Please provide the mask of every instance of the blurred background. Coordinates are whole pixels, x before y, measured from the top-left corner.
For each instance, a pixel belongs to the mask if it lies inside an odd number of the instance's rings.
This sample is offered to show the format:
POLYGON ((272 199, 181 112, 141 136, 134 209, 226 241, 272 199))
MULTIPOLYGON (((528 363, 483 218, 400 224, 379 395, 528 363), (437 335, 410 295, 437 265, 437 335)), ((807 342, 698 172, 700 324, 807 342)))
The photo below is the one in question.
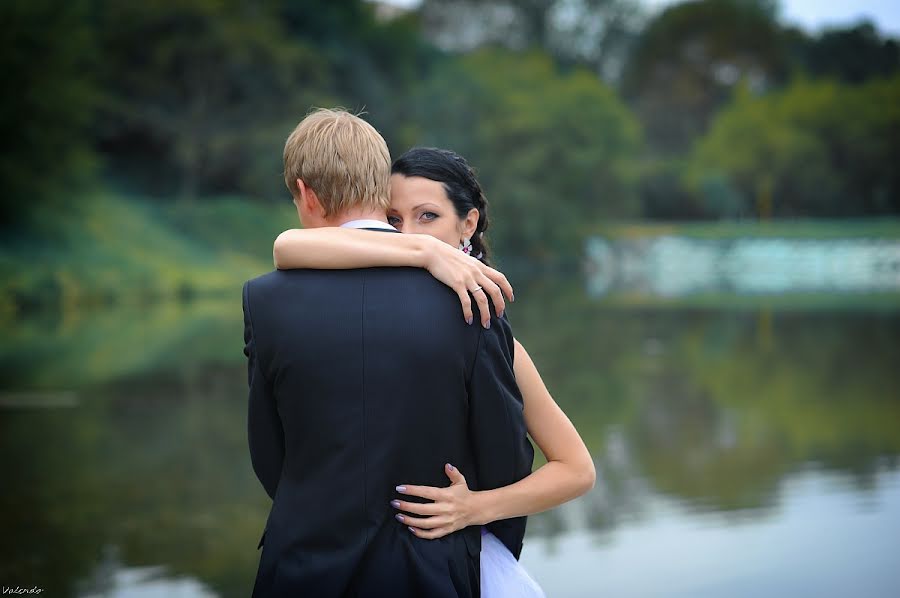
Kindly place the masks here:
POLYGON ((0 64, 7 82, 0 103, 0 373, 0 526, 0 584, 43 589, 46 596, 248 596, 256 572, 258 540, 270 503, 252 473, 246 442, 246 379, 240 296, 242 281, 270 270, 272 242, 279 232, 299 225, 281 176, 283 139, 312 106, 342 106, 360 112, 383 133, 395 157, 414 144, 456 149, 476 167, 491 204, 491 238, 498 263, 515 284, 517 301, 508 311, 515 330, 594 455, 599 479, 591 493, 561 508, 531 517, 522 560, 551 597, 638 596, 900 596, 900 471, 900 9, 892 2, 827 3, 798 0, 515 0, 398 2, 267 0, 6 0, 0 4, 0 64))

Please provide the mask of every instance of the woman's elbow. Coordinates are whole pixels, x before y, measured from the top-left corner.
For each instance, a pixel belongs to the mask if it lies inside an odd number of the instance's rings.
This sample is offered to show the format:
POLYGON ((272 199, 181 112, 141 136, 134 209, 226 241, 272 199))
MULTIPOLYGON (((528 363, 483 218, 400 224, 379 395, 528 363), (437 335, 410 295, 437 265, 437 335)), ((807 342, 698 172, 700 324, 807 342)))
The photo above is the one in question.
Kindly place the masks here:
POLYGON ((287 247, 290 243, 289 238, 291 236, 293 228, 279 234, 276 238, 273 245, 273 262, 276 268, 282 268, 285 264, 285 255, 287 251, 287 247))
POLYGON ((588 458, 579 468, 578 475, 578 485, 579 495, 583 495, 589 491, 595 486, 596 480, 596 470, 592 459, 588 458))

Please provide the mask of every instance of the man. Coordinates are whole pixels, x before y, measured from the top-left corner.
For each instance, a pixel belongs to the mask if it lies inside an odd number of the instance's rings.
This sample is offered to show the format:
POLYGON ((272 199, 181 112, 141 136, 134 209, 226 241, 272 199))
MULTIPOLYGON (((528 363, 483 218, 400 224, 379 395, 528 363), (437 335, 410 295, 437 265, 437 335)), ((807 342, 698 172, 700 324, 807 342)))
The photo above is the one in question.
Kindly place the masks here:
MULTIPOLYGON (((458 296, 423 270, 411 268, 374 268, 351 270, 277 270, 245 282, 243 289, 245 354, 248 358, 250 455, 255 473, 274 502, 260 543, 263 547, 253 596, 379 597, 479 596, 480 529, 466 528, 435 541, 418 538, 396 519, 390 500, 402 498, 394 489, 398 483, 444 486, 444 463, 453 463, 466 475, 472 489, 494 488, 515 482, 529 474, 534 454, 526 437, 521 398, 512 372, 513 338, 506 319, 493 317, 490 329, 466 324, 459 316, 458 296)), ((367 122, 346 112, 320 109, 307 116, 287 139, 284 152, 285 179, 304 227, 349 226, 398 234, 388 223, 390 157, 384 140, 367 122)), ((493 523, 491 529, 518 556, 524 531, 524 517, 493 523)))

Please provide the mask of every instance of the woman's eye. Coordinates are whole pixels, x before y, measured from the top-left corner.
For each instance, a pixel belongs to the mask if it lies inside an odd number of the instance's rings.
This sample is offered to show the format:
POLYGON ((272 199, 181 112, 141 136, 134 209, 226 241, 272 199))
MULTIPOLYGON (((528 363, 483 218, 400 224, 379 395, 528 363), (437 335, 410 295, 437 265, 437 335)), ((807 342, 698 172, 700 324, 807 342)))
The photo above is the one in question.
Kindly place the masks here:
POLYGON ((396 226, 399 224, 400 220, 398 217, 394 216, 388 216, 387 219, 388 224, 393 225, 391 226, 396 226))
POLYGON ((422 220, 430 221, 435 219, 439 216, 436 213, 432 212, 423 212, 421 216, 422 220))

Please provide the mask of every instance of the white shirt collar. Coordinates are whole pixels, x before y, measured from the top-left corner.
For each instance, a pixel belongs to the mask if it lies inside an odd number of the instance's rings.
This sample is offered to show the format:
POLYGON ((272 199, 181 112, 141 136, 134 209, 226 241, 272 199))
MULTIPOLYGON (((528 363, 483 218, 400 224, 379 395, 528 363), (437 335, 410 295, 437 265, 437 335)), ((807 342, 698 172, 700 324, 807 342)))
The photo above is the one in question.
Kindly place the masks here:
POLYGON ((396 228, 382 221, 371 219, 358 219, 343 223, 339 226, 346 228, 372 228, 397 231, 396 228))

